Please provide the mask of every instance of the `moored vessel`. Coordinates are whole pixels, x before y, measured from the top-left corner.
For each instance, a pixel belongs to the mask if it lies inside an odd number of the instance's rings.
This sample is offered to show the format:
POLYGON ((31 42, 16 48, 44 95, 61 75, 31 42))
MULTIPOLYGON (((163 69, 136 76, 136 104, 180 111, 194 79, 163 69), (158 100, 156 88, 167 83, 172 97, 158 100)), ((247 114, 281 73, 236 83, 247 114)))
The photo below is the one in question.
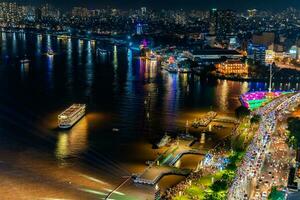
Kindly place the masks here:
POLYGON ((58 127, 66 129, 66 128, 70 128, 77 122, 85 115, 86 107, 86 105, 84 104, 73 104, 59 115, 58 116, 58 127))

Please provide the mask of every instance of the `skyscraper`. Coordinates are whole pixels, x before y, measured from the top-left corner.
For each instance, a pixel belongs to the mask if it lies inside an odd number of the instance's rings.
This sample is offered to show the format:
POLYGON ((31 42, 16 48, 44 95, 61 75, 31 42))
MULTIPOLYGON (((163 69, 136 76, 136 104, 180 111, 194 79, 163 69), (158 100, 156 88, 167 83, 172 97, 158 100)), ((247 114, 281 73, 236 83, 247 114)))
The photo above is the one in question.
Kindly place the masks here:
POLYGON ((227 35, 231 35, 234 31, 234 27, 235 13, 233 10, 229 10, 230 9, 226 10, 219 10, 217 13, 217 26, 216 30, 217 38, 221 38, 222 39, 226 37, 227 35))
POLYGON ((246 12, 248 12, 248 17, 255 17, 256 16, 257 10, 255 9, 250 9, 246 12))
POLYGON ((143 34, 143 25, 140 23, 138 23, 136 27, 136 34, 139 35, 143 34))
POLYGON ((214 8, 210 10, 209 19, 209 33, 210 35, 214 35, 216 34, 217 20, 218 10, 215 8, 214 8))

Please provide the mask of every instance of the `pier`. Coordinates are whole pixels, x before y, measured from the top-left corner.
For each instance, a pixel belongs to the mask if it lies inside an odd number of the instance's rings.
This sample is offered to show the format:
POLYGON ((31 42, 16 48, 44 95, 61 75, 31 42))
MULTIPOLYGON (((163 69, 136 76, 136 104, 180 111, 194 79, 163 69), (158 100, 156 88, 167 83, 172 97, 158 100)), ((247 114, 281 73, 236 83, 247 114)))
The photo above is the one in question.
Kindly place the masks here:
POLYGON ((175 167, 176 162, 184 155, 189 154, 193 154, 204 155, 209 151, 204 149, 205 150, 195 149, 190 147, 192 141, 187 141, 183 141, 177 142, 177 144, 172 146, 168 149, 154 161, 141 173, 135 176, 134 180, 132 180, 136 183, 140 184, 155 185, 163 176, 172 174, 174 175, 178 175, 187 176, 191 171, 192 170, 184 169, 179 169, 175 167))
POLYGON ((239 123, 237 119, 230 117, 218 117, 213 119, 212 118, 212 122, 229 123, 236 124, 238 124, 239 123))

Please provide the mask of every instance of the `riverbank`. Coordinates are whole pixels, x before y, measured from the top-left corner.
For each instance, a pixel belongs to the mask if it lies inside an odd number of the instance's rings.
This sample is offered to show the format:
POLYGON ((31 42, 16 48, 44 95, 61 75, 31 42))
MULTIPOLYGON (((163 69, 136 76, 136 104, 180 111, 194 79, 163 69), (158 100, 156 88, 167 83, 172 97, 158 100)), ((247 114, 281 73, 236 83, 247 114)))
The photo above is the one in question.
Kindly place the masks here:
POLYGON ((231 183, 236 174, 236 170, 243 157, 245 153, 244 149, 248 145, 251 140, 251 138, 248 133, 249 128, 257 129, 257 126, 251 126, 250 122, 250 118, 246 118, 241 121, 239 125, 230 136, 229 136, 206 155, 199 165, 198 169, 183 181, 166 191, 163 196, 163 199, 171 200, 172 199, 178 200, 199 199, 212 199, 217 198, 222 199, 226 199, 228 190, 231 183))

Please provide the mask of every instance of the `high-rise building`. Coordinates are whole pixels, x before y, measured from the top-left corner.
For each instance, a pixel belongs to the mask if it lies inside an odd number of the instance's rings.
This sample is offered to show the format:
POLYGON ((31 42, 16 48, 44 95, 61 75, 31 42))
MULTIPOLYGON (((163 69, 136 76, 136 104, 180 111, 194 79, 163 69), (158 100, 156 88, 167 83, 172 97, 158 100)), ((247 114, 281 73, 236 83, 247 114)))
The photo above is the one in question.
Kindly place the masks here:
POLYGON ((140 23, 139 22, 136 26, 136 34, 138 35, 142 35, 143 33, 143 25, 140 23))
POLYGON ((90 13, 88 9, 83 7, 74 7, 72 10, 72 16, 75 17, 86 18, 90 16, 90 13))
POLYGON ((216 31, 217 35, 217 38, 221 38, 222 39, 226 37, 227 35, 231 35, 234 31, 234 24, 236 16, 236 13, 232 10, 219 10, 217 13, 217 27, 216 31))
POLYGON ((186 16, 181 12, 177 13, 175 15, 175 24, 184 25, 186 24, 186 16))
POLYGON ((250 9, 246 12, 248 12, 248 17, 255 17, 256 16, 257 10, 255 9, 250 9))
POLYGON ((275 33, 271 32, 265 32, 259 35, 254 35, 252 36, 252 40, 253 44, 258 45, 263 45, 267 47, 273 44, 274 44, 275 40, 275 33))
POLYGON ((35 11, 36 20, 41 20, 42 18, 42 13, 40 8, 36 8, 35 11))
POLYGON ((266 50, 267 50, 266 46, 262 45, 257 45, 250 43, 248 46, 247 53, 249 58, 253 59, 257 64, 264 65, 266 64, 266 50))
POLYGON ((43 5, 40 9, 41 11, 41 18, 44 19, 54 19, 58 20, 60 16, 60 11, 52 6, 48 4, 43 5))
POLYGON ((216 34, 217 20, 218 10, 215 8, 214 8, 210 10, 209 17, 209 33, 210 35, 214 35, 216 34))
POLYGON ((230 35, 234 30, 234 23, 236 14, 235 13, 233 10, 218 10, 214 8, 210 10, 209 21, 209 34, 212 35, 216 35, 219 39, 221 38, 222 39, 228 35, 230 35))
POLYGON ((141 7, 141 13, 142 15, 146 15, 147 11, 147 8, 145 7, 141 7))

